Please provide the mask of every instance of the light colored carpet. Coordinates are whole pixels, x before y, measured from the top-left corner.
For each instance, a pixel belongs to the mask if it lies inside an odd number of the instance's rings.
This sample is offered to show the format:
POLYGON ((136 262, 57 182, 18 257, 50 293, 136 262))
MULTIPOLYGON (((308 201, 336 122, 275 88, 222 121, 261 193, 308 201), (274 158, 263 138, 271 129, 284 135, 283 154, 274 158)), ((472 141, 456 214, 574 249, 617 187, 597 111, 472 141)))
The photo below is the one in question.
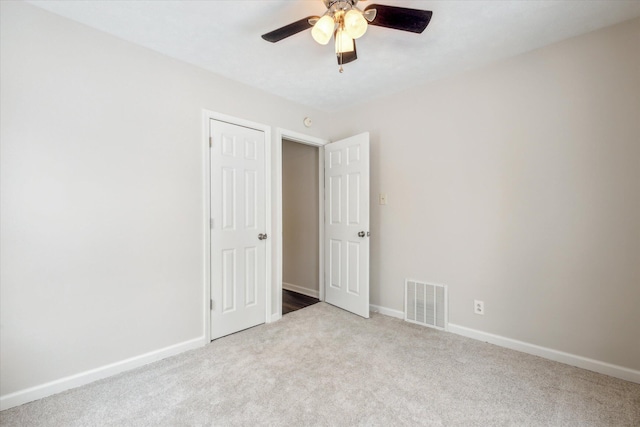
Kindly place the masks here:
POLYGON ((261 326, 217 340, 210 345, 156 363, 0 413, 0 424, 8 426, 101 426, 266 425, 281 426, 331 425, 348 426, 354 425, 497 426, 640 426, 640 385, 617 379, 380 315, 365 320, 321 302, 288 315, 276 323, 261 326))

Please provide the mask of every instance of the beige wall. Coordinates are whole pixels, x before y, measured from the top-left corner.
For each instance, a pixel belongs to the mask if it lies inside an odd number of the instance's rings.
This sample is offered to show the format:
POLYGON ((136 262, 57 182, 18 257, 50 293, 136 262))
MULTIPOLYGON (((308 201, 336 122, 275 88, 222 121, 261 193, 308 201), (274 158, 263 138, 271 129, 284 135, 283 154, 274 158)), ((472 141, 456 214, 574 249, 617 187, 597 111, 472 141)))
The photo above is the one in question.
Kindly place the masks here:
POLYGON ((318 282, 319 278, 319 243, 318 238, 319 210, 318 189, 319 183, 318 162, 319 148, 284 140, 282 150, 283 224, 283 280, 285 288, 312 295, 317 295, 319 290, 318 282))
POLYGON ((334 139, 370 130, 372 138, 372 200, 380 191, 388 194, 388 206, 372 205, 372 232, 371 303, 403 311, 403 279, 409 277, 450 285, 450 322, 467 327, 630 368, 640 369, 640 116, 640 20, 635 20, 509 59, 488 67, 427 85, 339 113, 350 121, 332 135, 334 139), (473 299, 485 301, 485 316, 473 314, 473 299))
POLYGON ((204 308, 204 224, 202 108, 319 137, 327 133, 327 115, 228 80, 20 2, 1 1, 0 50, 1 165, 0 266, 0 395, 7 394, 202 337, 204 308), (301 124, 304 116, 314 117, 314 128, 308 129, 301 124))

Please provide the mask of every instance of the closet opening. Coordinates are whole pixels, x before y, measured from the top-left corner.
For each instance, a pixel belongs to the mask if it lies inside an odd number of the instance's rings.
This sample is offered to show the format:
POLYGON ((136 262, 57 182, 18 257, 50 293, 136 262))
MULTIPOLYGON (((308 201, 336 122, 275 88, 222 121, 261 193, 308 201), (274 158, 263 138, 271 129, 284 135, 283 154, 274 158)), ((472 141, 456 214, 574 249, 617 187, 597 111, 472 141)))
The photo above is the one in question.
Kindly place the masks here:
POLYGON ((320 294, 320 252, 320 239, 319 165, 320 147, 309 145, 282 138, 282 245, 283 262, 282 279, 282 316, 286 314, 319 302, 320 294))

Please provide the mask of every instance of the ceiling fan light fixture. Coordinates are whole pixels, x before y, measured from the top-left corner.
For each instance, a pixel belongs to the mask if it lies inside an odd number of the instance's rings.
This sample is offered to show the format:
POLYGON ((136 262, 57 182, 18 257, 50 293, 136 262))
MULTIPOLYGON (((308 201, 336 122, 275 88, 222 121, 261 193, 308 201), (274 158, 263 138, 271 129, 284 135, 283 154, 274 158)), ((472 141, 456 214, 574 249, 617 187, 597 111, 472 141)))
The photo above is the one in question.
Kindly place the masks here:
POLYGON ((339 66, 339 71, 343 72, 343 65, 355 61, 357 57, 356 40, 365 34, 369 25, 421 34, 430 22, 432 15, 432 11, 376 4, 367 5, 363 10, 357 7, 359 0, 323 0, 326 10, 322 17, 316 16, 309 16, 262 35, 263 40, 274 43, 311 28, 311 35, 318 44, 325 45, 334 37, 335 43, 335 49, 339 66))
POLYGON ((354 51, 354 42, 352 37, 350 37, 348 33, 341 27, 336 31, 335 36, 335 48, 336 54, 340 54, 354 51))
POLYGON ((362 12, 355 8, 350 10, 345 14, 344 19, 344 28, 347 34, 353 39, 357 39, 364 35, 367 30, 368 25, 367 21, 363 15, 362 12))
POLYGON ((335 22, 330 15, 324 15, 317 21, 313 27, 311 32, 312 36, 316 42, 322 45, 326 45, 330 41, 334 31, 335 26, 335 22))

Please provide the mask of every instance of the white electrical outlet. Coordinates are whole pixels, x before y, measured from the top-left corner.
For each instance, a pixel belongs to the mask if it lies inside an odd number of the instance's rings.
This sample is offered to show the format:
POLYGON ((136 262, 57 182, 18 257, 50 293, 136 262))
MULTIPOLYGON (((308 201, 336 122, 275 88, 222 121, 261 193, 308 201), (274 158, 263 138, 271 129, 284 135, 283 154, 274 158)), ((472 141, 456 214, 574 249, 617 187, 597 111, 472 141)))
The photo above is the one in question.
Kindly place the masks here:
POLYGON ((474 300, 474 312, 475 314, 484 315, 485 312, 484 307, 484 302, 479 300, 474 300))

